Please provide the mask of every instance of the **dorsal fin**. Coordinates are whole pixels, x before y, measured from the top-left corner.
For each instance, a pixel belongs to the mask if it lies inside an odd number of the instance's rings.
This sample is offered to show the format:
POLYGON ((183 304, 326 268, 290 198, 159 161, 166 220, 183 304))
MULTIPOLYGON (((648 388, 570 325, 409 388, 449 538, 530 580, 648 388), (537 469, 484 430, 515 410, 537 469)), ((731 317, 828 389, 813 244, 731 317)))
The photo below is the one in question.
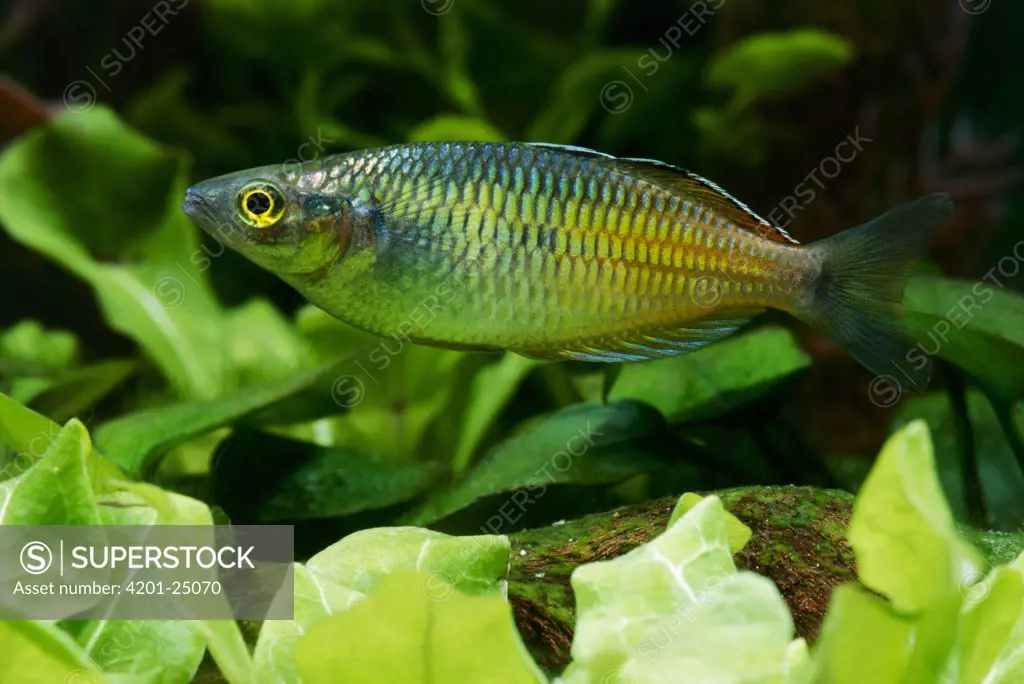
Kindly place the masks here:
POLYGON ((718 214, 738 226, 752 231, 768 239, 789 244, 800 244, 781 228, 767 221, 713 182, 685 169, 652 159, 632 158, 620 158, 586 148, 545 143, 529 143, 535 146, 548 148, 564 153, 605 160, 613 166, 643 177, 655 184, 680 194, 684 194, 711 207, 718 214))

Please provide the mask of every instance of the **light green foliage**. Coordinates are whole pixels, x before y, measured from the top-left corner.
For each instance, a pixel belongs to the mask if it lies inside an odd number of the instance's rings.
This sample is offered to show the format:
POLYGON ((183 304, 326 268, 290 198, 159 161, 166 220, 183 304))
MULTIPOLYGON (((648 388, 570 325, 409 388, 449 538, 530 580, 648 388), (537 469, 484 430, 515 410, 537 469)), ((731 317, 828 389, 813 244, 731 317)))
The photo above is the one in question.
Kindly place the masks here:
POLYGON ((997 568, 982 567, 975 552, 954 533, 952 521, 936 477, 930 439, 924 422, 915 421, 893 436, 885 446, 856 503, 849 534, 856 553, 860 580, 875 594, 854 586, 840 587, 831 603, 813 661, 818 681, 851 682, 1012 682, 1011 672, 1020 665, 1015 655, 1024 645, 1022 589, 1019 563, 997 568))
POLYGON ((573 573, 572 582, 577 601, 577 626, 572 648, 573 661, 563 678, 564 683, 622 681, 637 682, 665 682, 684 671, 694 681, 784 681, 792 624, 789 612, 777 589, 769 580, 750 572, 737 572, 731 557, 725 512, 718 497, 709 497, 698 502, 657 539, 617 559, 583 566, 573 573))
MULTIPOLYGON (((209 508, 199 501, 146 484, 125 482, 108 462, 93 449, 89 434, 79 421, 73 420, 60 430, 40 417, 12 403, 0 405, 0 424, 34 424, 39 433, 32 438, 16 437, 6 430, 0 436, 0 443, 15 449, 49 444, 34 462, 13 462, 12 467, 25 467, 0 484, 0 525, 66 525, 213 524, 209 508)), ((11 640, 9 663, 0 658, 0 672, 23 673, 9 681, 39 681, 26 675, 35 665, 41 673, 53 668, 77 669, 87 673, 101 670, 116 680, 141 684, 172 684, 188 680, 195 673, 207 645, 232 684, 240 684, 250 679, 251 661, 237 626, 231 621, 89 621, 64 621, 56 625, 30 621, 6 623, 4 640, 11 640), (14 646, 18 641, 32 642, 33 646, 14 646)))
POLYGON ((312 557, 307 563, 295 565, 295 619, 291 621, 274 621, 265 623, 253 654, 258 682, 299 682, 294 648, 297 642, 308 629, 326 617, 348 609, 374 591, 389 574, 404 572, 424 572, 419 592, 429 600, 442 600, 449 597, 454 589, 468 593, 484 595, 501 593, 508 565, 509 547, 507 538, 496 536, 464 537, 458 538, 418 528, 388 528, 362 531, 345 538, 312 557))
POLYGON ((458 591, 442 598, 423 590, 432 580, 429 575, 403 573, 392 575, 383 580, 371 597, 349 610, 332 615, 314 625, 296 646, 296 659, 305 684, 328 684, 338 681, 339 672, 344 672, 344 680, 353 684, 374 684, 382 681, 414 684, 440 682, 477 682, 481 684, 523 684, 545 682, 545 678, 530 658, 520 640, 508 602, 499 596, 467 596, 458 591))
POLYGON ((91 662, 69 636, 54 625, 32 621, 0 621, 0 682, 63 682, 74 681, 73 677, 95 684, 108 684, 108 680, 97 666, 91 662))
POLYGON ((865 585, 889 597, 897 611, 915 613, 940 600, 963 574, 974 572, 977 560, 957 535, 934 468, 932 445, 926 424, 914 421, 884 447, 858 498, 848 535, 857 556, 859 576, 865 585), (929 571, 923 574, 899 572, 899 568, 912 568, 917 562, 929 571))
POLYGON ((182 160, 126 127, 107 110, 98 108, 84 113, 59 117, 5 149, 0 161, 0 221, 14 239, 42 253, 90 283, 111 326, 134 339, 162 369, 178 390, 186 396, 212 397, 227 384, 218 325, 218 306, 192 258, 199 248, 195 230, 177 207, 187 182, 182 160), (117 196, 116 211, 110 199, 117 196))
MULTIPOLYGON (((726 534, 730 551, 734 554, 742 550, 752 535, 750 529, 731 513, 726 510, 726 534)), ((705 498, 693 493, 687 493, 680 498, 669 519, 668 527, 670 527, 705 498)))

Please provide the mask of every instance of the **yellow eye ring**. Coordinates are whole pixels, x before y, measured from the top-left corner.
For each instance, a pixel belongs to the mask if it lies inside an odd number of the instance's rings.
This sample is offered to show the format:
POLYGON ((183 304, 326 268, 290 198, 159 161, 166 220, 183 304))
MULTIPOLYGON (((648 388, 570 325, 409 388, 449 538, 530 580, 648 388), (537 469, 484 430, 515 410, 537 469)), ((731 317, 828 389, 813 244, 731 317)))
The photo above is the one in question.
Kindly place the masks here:
POLYGON ((245 186, 238 192, 238 207, 241 217, 250 225, 257 228, 267 228, 275 224, 283 215, 285 208, 284 198, 275 187, 266 183, 260 182, 245 186))

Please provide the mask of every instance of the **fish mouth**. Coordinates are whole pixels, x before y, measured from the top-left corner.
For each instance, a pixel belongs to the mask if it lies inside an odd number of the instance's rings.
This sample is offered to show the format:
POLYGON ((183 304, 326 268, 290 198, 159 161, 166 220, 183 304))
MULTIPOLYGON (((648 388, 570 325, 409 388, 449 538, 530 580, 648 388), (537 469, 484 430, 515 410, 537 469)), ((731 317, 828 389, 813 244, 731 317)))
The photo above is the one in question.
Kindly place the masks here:
POLYGON ((223 241, 232 244, 238 237, 238 229, 229 221, 220 221, 210 201, 200 192, 193 188, 189 188, 185 194, 185 198, 181 205, 184 212, 195 224, 219 241, 223 241))
POLYGON ((184 213, 197 224, 204 228, 210 223, 212 223, 212 212, 204 197, 194 188, 188 188, 182 206, 184 213))

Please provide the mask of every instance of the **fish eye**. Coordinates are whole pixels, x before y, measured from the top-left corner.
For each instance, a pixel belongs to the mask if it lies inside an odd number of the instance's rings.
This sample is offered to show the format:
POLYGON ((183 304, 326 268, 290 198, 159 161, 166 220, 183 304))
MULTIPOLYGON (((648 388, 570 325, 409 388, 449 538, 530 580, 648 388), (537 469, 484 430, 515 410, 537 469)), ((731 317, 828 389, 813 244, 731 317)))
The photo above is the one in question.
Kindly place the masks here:
POLYGON ((258 182, 247 185, 240 190, 238 196, 239 211, 243 219, 249 224, 258 228, 267 228, 273 225, 280 219, 284 212, 285 204, 283 196, 274 186, 264 182, 258 182))

